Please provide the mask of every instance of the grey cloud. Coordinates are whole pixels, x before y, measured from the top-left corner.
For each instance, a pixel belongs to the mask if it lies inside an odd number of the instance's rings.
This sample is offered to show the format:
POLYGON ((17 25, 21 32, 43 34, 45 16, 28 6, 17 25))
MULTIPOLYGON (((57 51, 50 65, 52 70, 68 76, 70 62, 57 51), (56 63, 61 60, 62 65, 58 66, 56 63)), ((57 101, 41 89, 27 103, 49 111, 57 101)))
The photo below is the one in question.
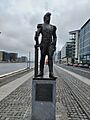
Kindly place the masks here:
POLYGON ((22 54, 22 53, 27 54, 28 51, 32 51, 33 54, 34 50, 34 33, 36 29, 36 25, 39 23, 41 23, 43 19, 43 15, 44 15, 46 11, 50 11, 52 14, 51 24, 53 24, 57 26, 58 45, 58 50, 60 50, 67 40, 68 42, 69 40, 69 34, 68 34, 70 30, 80 29, 80 28, 86 21, 90 16, 89 12, 90 10, 90 6, 89 8, 90 2, 89 0, 48 0, 37 0, 39 1, 33 0, 19 0, 19 3, 18 0, 0 0, 0 31, 2 31, 2 35, 0 35, 0 49, 4 49, 10 51, 8 50, 16 51, 22 54))

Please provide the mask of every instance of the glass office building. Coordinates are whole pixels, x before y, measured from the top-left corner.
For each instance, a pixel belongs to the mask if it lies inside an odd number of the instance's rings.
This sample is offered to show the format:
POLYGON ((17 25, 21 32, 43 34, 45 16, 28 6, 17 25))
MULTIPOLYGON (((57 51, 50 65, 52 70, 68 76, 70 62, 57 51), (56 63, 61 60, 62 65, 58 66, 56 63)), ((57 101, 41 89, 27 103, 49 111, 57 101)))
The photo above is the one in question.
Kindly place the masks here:
POLYGON ((90 64, 90 19, 81 27, 80 32, 80 45, 79 43, 80 47, 80 60, 82 63, 86 63, 90 64))
POLYGON ((73 63, 72 55, 73 55, 72 49, 73 45, 73 43, 71 42, 66 42, 66 43, 61 50, 61 59, 63 62, 64 63, 71 63, 72 62, 73 63))

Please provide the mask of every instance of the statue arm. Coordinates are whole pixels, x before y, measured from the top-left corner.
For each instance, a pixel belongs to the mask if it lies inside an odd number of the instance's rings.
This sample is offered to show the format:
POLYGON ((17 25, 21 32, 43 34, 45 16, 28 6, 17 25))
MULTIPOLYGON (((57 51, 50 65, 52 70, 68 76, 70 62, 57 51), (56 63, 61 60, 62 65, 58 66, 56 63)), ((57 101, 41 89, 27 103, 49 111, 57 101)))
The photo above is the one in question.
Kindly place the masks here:
POLYGON ((36 45, 40 45, 39 44, 38 38, 41 32, 41 24, 38 24, 37 27, 37 31, 35 33, 35 37, 34 38, 36 42, 36 45))

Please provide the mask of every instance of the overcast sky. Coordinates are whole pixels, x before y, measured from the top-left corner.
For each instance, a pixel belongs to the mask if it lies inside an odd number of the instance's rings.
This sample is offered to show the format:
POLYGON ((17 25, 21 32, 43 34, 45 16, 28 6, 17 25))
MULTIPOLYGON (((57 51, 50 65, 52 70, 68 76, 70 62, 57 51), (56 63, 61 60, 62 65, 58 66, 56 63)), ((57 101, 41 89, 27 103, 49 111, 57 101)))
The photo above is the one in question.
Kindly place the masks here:
POLYGON ((30 50, 32 55, 34 51, 34 39, 33 39, 37 24, 43 22, 43 18, 44 14, 48 11, 52 13, 51 20, 51 24, 56 25, 57 27, 57 50, 60 50, 67 41, 69 41, 69 31, 80 29, 83 24, 90 18, 90 0, 0 0, 0 32, 1 30, 2 34, 0 34, 0 50, 4 50, 12 52, 16 52, 20 54, 18 55, 28 55, 28 53, 30 50))

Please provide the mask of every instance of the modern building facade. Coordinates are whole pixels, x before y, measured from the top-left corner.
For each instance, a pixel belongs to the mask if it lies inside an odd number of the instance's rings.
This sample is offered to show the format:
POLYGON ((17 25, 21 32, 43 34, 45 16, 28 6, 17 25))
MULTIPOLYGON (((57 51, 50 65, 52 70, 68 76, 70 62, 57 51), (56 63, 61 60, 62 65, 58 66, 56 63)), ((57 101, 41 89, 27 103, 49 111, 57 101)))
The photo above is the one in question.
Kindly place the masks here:
POLYGON ((53 58, 54 62, 58 62, 58 54, 59 53, 55 52, 53 58))
POLYGON ((20 62, 27 62, 28 60, 28 58, 26 56, 22 56, 18 58, 17 61, 20 62))
POLYGON ((9 53, 5 51, 0 51, 0 61, 8 61, 6 62, 10 61, 13 62, 17 60, 17 58, 18 54, 16 53, 9 53))
POLYGON ((11 60, 12 62, 17 60, 18 54, 16 53, 9 53, 10 58, 10 62, 11 60))
POLYGON ((61 51, 57 51, 57 53, 56 51, 53 57, 54 62, 62 63, 61 62, 61 51))
POLYGON ((80 32, 80 62, 85 63, 86 63, 90 64, 90 19, 81 27, 80 32))
POLYGON ((8 53, 4 51, 0 51, 0 61, 6 61, 10 60, 10 58, 9 53, 8 53))
POLYGON ((4 60, 3 59, 3 53, 4 52, 0 51, 0 61, 4 60))
POLYGON ((72 49, 73 45, 72 42, 66 42, 66 43, 61 50, 61 59, 62 63, 71 63, 73 61, 72 58, 72 49))
POLYGON ((58 51, 58 62, 61 63, 61 51, 58 51))
POLYGON ((72 55, 73 63, 79 63, 80 60, 79 55, 79 42, 80 30, 74 30, 76 31, 71 31, 69 32, 71 43, 72 41, 72 55))

